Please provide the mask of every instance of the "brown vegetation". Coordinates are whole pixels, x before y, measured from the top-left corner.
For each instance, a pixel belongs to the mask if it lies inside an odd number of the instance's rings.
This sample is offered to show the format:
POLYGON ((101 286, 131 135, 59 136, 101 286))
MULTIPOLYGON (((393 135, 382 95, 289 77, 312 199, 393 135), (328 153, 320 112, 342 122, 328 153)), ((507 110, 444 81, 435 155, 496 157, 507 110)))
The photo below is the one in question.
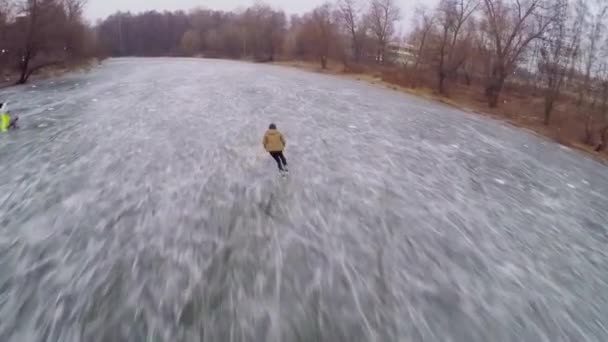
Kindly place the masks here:
POLYGON ((97 46, 94 31, 83 23, 82 12, 86 0, 0 0, 0 71, 5 78, 17 74, 17 84, 26 83, 32 74, 44 68, 51 66, 62 68, 72 65, 80 65, 87 60, 96 56, 97 46))

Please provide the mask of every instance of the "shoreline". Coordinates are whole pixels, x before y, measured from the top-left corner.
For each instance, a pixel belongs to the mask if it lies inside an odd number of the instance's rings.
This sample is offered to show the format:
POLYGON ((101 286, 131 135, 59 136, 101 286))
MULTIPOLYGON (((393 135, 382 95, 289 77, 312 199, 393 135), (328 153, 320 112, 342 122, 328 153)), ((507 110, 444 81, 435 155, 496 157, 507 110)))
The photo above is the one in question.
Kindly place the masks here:
POLYGON ((324 70, 315 63, 300 61, 277 61, 269 64, 294 68, 306 71, 343 77, 381 87, 421 98, 453 107, 465 112, 494 119, 518 129, 523 130, 540 137, 547 139, 560 145, 581 152, 586 155, 603 164, 608 166, 608 151, 600 152, 596 152, 592 146, 588 146, 578 142, 564 141, 554 136, 555 133, 549 128, 545 126, 527 124, 522 120, 495 113, 478 108, 474 108, 456 100, 448 97, 439 95, 430 89, 422 88, 409 88, 383 80, 381 76, 368 73, 363 73, 343 71, 328 68, 324 70))
POLYGON ((12 78, 8 81, 0 81, 0 90, 29 84, 33 82, 50 79, 63 76, 69 73, 76 72, 86 72, 102 62, 98 59, 94 58, 82 63, 70 66, 53 66, 41 69, 31 75, 25 84, 18 84, 16 83, 19 77, 19 73, 18 72, 10 74, 12 78))
MULTIPOLYGON (((494 119, 518 129, 524 130, 530 133, 585 154, 604 165, 608 165, 608 151, 596 152, 594 147, 575 141, 561 139, 556 135, 556 129, 542 125, 525 123, 525 120, 502 113, 492 112, 490 108, 474 105, 452 98, 440 95, 430 89, 422 87, 413 88, 400 85, 384 80, 380 72, 367 72, 345 71, 336 63, 332 63, 328 69, 322 69, 317 63, 295 60, 282 60, 266 63, 247 60, 240 60, 226 59, 238 62, 266 64, 293 68, 305 71, 348 78, 352 80, 359 81, 421 98, 456 108, 465 112, 494 119)), ((43 69, 37 74, 31 76, 30 81, 36 81, 59 77, 72 72, 86 72, 96 65, 102 63, 97 58, 78 65, 70 67, 53 67, 49 69, 43 69)), ((0 90, 20 86, 13 81, 8 82, 0 82, 0 90)), ((194 57, 194 59, 206 59, 199 57, 194 57)))

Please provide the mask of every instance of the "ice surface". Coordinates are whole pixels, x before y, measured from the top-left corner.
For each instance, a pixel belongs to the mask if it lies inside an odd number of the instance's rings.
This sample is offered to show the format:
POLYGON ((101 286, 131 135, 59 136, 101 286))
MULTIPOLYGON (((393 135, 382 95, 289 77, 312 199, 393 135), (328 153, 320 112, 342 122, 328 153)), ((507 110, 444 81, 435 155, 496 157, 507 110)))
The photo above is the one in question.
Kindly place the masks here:
POLYGON ((12 110, 21 116, 22 130, 0 136, 0 342, 56 341, 69 342, 167 341, 608 341, 608 168, 579 153, 492 120, 360 82, 279 67, 223 61, 164 59, 114 59, 88 73, 38 83, 35 94, 22 87, 1 90, 0 99, 12 102, 12 110), (276 122, 288 141, 289 179, 281 180, 271 159, 262 149, 261 138, 269 122, 276 122))

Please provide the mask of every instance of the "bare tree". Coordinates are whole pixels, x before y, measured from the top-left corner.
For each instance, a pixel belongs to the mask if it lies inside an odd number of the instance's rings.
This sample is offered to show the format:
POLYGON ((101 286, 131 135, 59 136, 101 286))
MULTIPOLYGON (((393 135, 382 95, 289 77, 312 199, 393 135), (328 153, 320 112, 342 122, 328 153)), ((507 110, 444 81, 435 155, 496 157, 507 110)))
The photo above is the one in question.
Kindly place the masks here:
POLYGON ((7 24, 9 19, 12 6, 12 2, 8 0, 0 0, 0 32, 5 32, 7 24))
POLYGON ((95 56, 98 51, 96 36, 94 32, 84 21, 82 17, 83 9, 88 0, 0 0, 0 68, 11 76, 18 72, 18 84, 26 83, 32 74, 43 68, 57 65, 68 66, 75 65, 95 56))
POLYGON ((249 49, 257 60, 264 61, 273 61, 281 48, 286 34, 286 30, 287 20, 284 12, 273 10, 270 6, 259 3, 248 9, 245 14, 245 18, 248 45, 249 49))
POLYGON ((555 5, 553 0, 516 0, 512 1, 494 0, 484 0, 484 11, 485 27, 492 39, 491 48, 492 54, 491 69, 487 79, 485 93, 490 107, 497 107, 500 94, 503 88, 506 78, 513 72, 520 57, 529 44, 534 40, 540 38, 554 19, 547 14, 552 13, 549 9, 555 5))
POLYGON ((600 113, 604 122, 604 123, 599 130, 599 134, 600 142, 596 150, 597 152, 601 152, 605 150, 608 145, 608 66, 604 61, 600 69, 599 77, 601 81, 601 92, 600 96, 601 100, 600 113))
POLYGON ((286 33, 287 27, 287 19, 285 13, 281 11, 273 11, 269 21, 269 26, 267 30, 268 34, 270 38, 269 46, 270 56, 271 61, 275 61, 275 56, 279 53, 281 48, 282 48, 286 33))
POLYGON ((376 54, 376 61, 380 64, 385 61, 386 49, 389 42, 395 33, 395 29, 394 25, 396 21, 400 20, 401 16, 399 8, 393 0, 371 0, 368 18, 371 30, 373 33, 376 40, 377 49, 376 54))
POLYGON ((608 4, 604 1, 598 0, 591 3, 592 9, 588 9, 589 2, 584 2, 586 8, 590 13, 591 19, 584 36, 582 40, 581 55, 582 65, 582 82, 579 82, 577 101, 577 111, 583 115, 585 124, 585 133, 584 142, 589 145, 593 145, 593 128, 592 130, 596 101, 596 97, 593 93, 595 88, 593 80, 595 74, 601 73, 601 67, 599 70, 597 64, 603 41, 607 38, 605 37, 606 29, 605 22, 608 15, 608 4))
POLYGON ((22 18, 19 26, 27 30, 26 36, 23 37, 26 41, 23 48, 23 53, 22 60, 20 64, 21 74, 18 84, 24 84, 27 80, 26 75, 28 70, 30 61, 36 54, 36 50, 33 41, 35 34, 34 26, 38 15, 38 2, 36 0, 24 4, 28 7, 23 8, 22 11, 27 11, 29 22, 26 27, 22 18))
POLYGON ((66 26, 64 40, 64 45, 65 51, 69 54, 68 58, 77 59, 85 55, 86 46, 85 42, 89 39, 86 37, 87 31, 86 33, 87 28, 82 19, 83 10, 88 1, 86 0, 63 0, 63 4, 65 8, 66 18, 66 26))
POLYGON ((337 15, 346 32, 350 39, 351 54, 355 62, 360 62, 362 51, 362 42, 364 33, 361 15, 360 5, 358 0, 338 0, 337 5, 337 15))
POLYGON ((456 73, 460 70, 467 86, 471 86, 475 74, 479 67, 477 64, 482 58, 481 54, 476 49, 477 37, 479 29, 478 23, 473 17, 468 20, 462 37, 458 46, 458 53, 461 54, 460 59, 462 60, 456 73))
POLYGON ((316 54, 320 61, 322 68, 326 70, 331 47, 334 28, 333 26, 331 12, 331 5, 327 3, 320 6, 313 10, 312 17, 312 22, 314 26, 313 30, 314 34, 314 43, 316 46, 316 54))
POLYGON ((26 83, 31 75, 38 70, 52 65, 65 64, 69 56, 84 58, 84 40, 90 37, 87 33, 86 28, 82 21, 81 14, 85 2, 78 0, 25 0, 20 3, 17 17, 13 25, 14 33, 11 39, 17 42, 15 48, 20 70, 19 84, 26 83))
POLYGON ((201 51, 201 38, 199 34, 194 30, 189 30, 184 33, 180 43, 180 47, 183 53, 188 56, 193 56, 201 51))
POLYGON ((9 57, 8 44, 7 45, 8 27, 9 27, 8 22, 10 14, 10 9, 11 5, 8 0, 0 0, 0 72, 2 72, 6 64, 8 64, 9 57))
POLYGON ((32 59, 36 57, 39 52, 42 41, 40 26, 42 14, 41 5, 38 0, 27 0, 23 5, 21 12, 26 16, 21 18, 21 23, 23 27, 25 35, 22 55, 22 59, 20 64, 21 74, 17 83, 22 84, 26 83, 32 72, 30 66, 32 59))
POLYGON ((81 18, 83 11, 84 8, 88 2, 88 0, 63 0, 63 3, 65 7, 68 19, 68 21, 72 22, 73 21, 79 21, 81 18))
POLYGON ((438 89, 441 94, 445 94, 445 81, 448 75, 454 72, 464 63, 464 59, 466 55, 462 49, 458 50, 457 46, 459 42, 460 34, 462 32, 463 26, 479 6, 477 0, 442 0, 439 5, 438 10, 438 22, 440 26, 441 34, 441 38, 439 44, 439 61, 437 69, 438 81, 438 89))
POLYGON ((427 45, 428 39, 431 34, 434 27, 435 19, 434 13, 424 6, 418 6, 415 11, 415 20, 416 22, 414 30, 410 38, 410 40, 416 47, 414 66, 414 71, 418 70, 420 64, 423 57, 423 54, 427 45))
POLYGON ((571 71, 571 66, 580 51, 580 41, 586 14, 584 7, 576 7, 576 11, 575 15, 571 17, 571 22, 568 22, 569 13, 567 0, 556 0, 560 4, 552 8, 557 12, 553 15, 554 19, 544 35, 542 39, 542 43, 540 50, 541 59, 539 65, 539 71, 545 82, 544 109, 544 124, 549 126, 555 102, 561 93, 561 89, 567 73, 571 71))

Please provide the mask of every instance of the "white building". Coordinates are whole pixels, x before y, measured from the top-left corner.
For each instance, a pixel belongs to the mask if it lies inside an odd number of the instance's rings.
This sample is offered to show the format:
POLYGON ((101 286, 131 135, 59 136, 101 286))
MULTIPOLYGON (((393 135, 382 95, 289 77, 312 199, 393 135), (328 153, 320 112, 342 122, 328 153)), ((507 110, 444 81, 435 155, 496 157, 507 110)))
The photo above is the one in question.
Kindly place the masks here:
POLYGON ((392 43, 388 45, 388 51, 389 57, 394 63, 402 65, 406 65, 414 62, 415 56, 415 48, 412 44, 404 43, 392 43))

